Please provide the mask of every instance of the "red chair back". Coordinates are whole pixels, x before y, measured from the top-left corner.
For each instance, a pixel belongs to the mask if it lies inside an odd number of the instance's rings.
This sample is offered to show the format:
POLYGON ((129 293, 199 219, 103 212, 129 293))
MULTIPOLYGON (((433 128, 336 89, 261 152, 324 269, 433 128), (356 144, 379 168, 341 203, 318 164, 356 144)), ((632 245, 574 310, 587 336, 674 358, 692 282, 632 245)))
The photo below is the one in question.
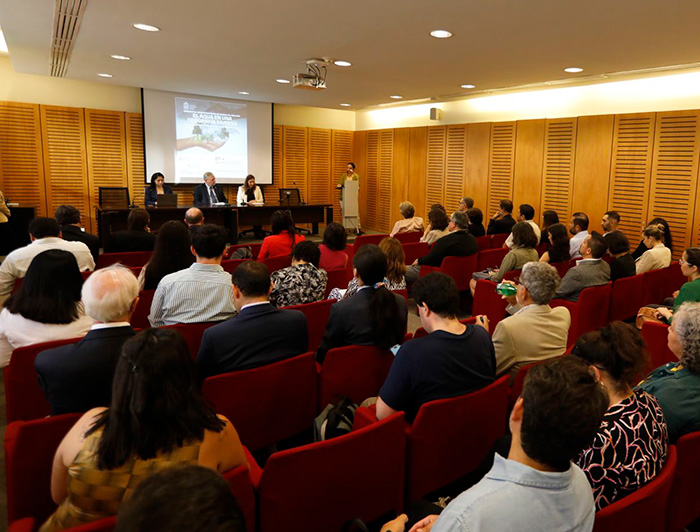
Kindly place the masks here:
POLYGON ((669 445, 666 463, 661 471, 656 477, 643 487, 597 512, 593 529, 594 532, 618 532, 622 530, 633 530, 637 532, 664 532, 666 528, 666 519, 669 496, 673 480, 677 467, 677 456, 675 446, 669 445))
POLYGON ((299 310, 304 313, 306 318, 308 335, 308 350, 315 352, 320 345, 330 313, 330 309, 335 300, 324 300, 296 306, 286 307, 290 309, 299 310))
POLYGON ((495 292, 496 284, 489 280, 478 280, 476 284, 472 309, 473 316, 485 314, 489 320, 489 333, 491 334, 499 322, 505 318, 506 313, 507 301, 502 299, 500 294, 495 292))
POLYGON ((250 247, 253 258, 256 260, 262 245, 260 242, 255 244, 241 244, 233 245, 229 246, 224 255, 224 259, 229 259, 236 250, 240 248, 250 247))
POLYGON ((402 297, 408 302, 408 290, 406 289, 399 289, 397 290, 393 290, 392 292, 402 297))
POLYGON ((509 235, 510 234, 494 234, 496 235, 492 235, 492 239, 491 248, 494 249, 503 247, 503 246, 509 235))
POLYGON ((347 268, 340 268, 336 269, 327 270, 327 282, 325 294, 326 298, 334 287, 335 288, 345 289, 352 277, 352 270, 348 270, 347 268))
POLYGON ((150 259, 152 255, 152 251, 140 251, 136 252, 105 253, 98 255, 95 269, 98 269, 106 267, 116 263, 120 263, 125 266, 129 267, 144 266, 150 259))
POLYGON ((449 256, 444 258, 440 268, 441 272, 450 276, 455 282, 459 291, 464 291, 469 290, 469 284, 472 278, 473 273, 477 270, 477 254, 461 257, 449 256))
POLYGON ((132 328, 139 329, 147 328, 151 327, 148 317, 150 313, 151 306, 155 292, 155 290, 143 290, 139 292, 139 300, 131 319, 132 328))
POLYGON ((525 379, 531 369, 536 366, 561 357, 553 357, 548 359, 543 360, 524 365, 518 371, 510 387, 508 411, 510 413, 515 403, 522 393, 525 379))
MULTIPOLYGON (((85 282, 93 272, 94 271, 82 271, 80 272, 83 282, 85 282)), ((131 268, 129 268, 132 272, 133 274, 133 269, 131 268)), ((140 273, 140 267, 137 267, 140 273)), ((136 273, 137 278, 138 277, 138 273, 136 273)))
POLYGON ((506 248, 498 247, 494 246, 492 249, 477 253, 477 271, 481 271, 487 268, 498 268, 506 254, 510 251, 506 248))
POLYGON ((34 366, 35 358, 40 352, 57 347, 77 342, 82 338, 73 338, 64 340, 42 343, 15 349, 13 353, 8 366, 4 368, 5 394, 7 423, 20 420, 26 421, 40 418, 50 415, 51 411, 50 405, 38 383, 38 378, 34 366))
POLYGON ((549 244, 546 242, 542 242, 536 246, 536 249, 540 257, 546 252, 547 252, 549 248, 549 244))
POLYGON ((246 526, 247 532, 255 532, 255 524, 256 520, 255 509, 255 493, 250 476, 249 467, 244 464, 233 469, 223 472, 222 475, 227 482, 235 498, 241 509, 246 521, 246 526))
POLYGON ((413 231, 411 232, 399 233, 394 236, 397 240, 403 244, 410 243, 418 243, 423 235, 423 232, 419 231, 413 231))
POLYGON ((63 437, 81 416, 81 414, 66 414, 59 416, 28 421, 16 421, 8 425, 4 439, 8 520, 10 524, 19 518, 34 517, 37 523, 42 523, 55 510, 56 506, 51 497, 50 484, 54 454, 63 437))
POLYGON ((683 275, 679 261, 673 261, 666 270, 666 290, 665 288, 666 297, 670 297, 677 290, 679 290, 682 285, 688 281, 688 278, 683 275))
POLYGON ((385 238, 391 236, 387 234, 364 234, 356 237, 353 244, 355 254, 359 248, 366 244, 373 244, 378 245, 385 238))
POLYGON ((491 249, 492 239, 492 235, 484 235, 486 236, 476 237, 477 249, 479 252, 491 249))
POLYGON ((217 412, 227 417, 236 429, 244 445, 253 450, 267 446, 311 428, 316 412, 316 384, 317 378, 315 361, 313 352, 257 368, 218 375, 205 379, 202 388, 203 395, 213 403, 217 412))
POLYGON ((413 423, 407 431, 407 501, 418 501, 427 494, 452 482, 475 470, 486 457, 496 442, 505 433, 508 401, 508 375, 482 389, 462 396, 436 400, 422 405, 413 423))
POLYGON ((232 274, 238 266, 239 266, 244 262, 252 259, 236 259, 232 260, 222 260, 221 265, 224 270, 229 273, 232 274))
POLYGON ((677 362, 678 358, 672 353, 668 347, 668 325, 662 323, 650 322, 645 322, 642 327, 641 332, 647 346, 649 354, 651 367, 650 369, 654 369, 670 362, 677 362))
POLYGON ((553 299, 549 305, 553 307, 564 306, 568 308, 571 316, 571 324, 568 337, 567 345, 572 345, 585 333, 602 327, 608 323, 610 304, 612 289, 612 282, 605 285, 590 287, 585 289, 581 292, 577 301, 573 302, 567 300, 557 299, 553 299))
POLYGON ((270 274, 274 272, 285 268, 291 266, 291 254, 286 256, 272 257, 266 259, 262 261, 267 267, 270 274))
POLYGON ((392 352, 373 346, 348 346, 329 350, 320 369, 319 410, 323 408, 337 396, 348 396, 355 402, 359 404, 366 398, 376 396, 387 377, 394 358, 392 352))
POLYGON ((65 530, 68 532, 111 532, 116 526, 116 516, 111 516, 99 520, 75 527, 72 527, 65 530))
POLYGON ((652 270, 644 273, 644 282, 643 305, 655 304, 659 304, 663 303, 664 299, 671 296, 671 293, 666 293, 667 287, 669 283, 667 279, 668 275, 667 267, 662 269, 652 270))
POLYGON ((415 243, 403 244, 403 248, 405 256, 405 265, 411 265, 415 260, 424 256, 430 251, 430 245, 424 242, 415 243))
POLYGON ((557 271, 560 277, 563 278, 568 270, 570 269, 570 261, 562 261, 564 262, 550 263, 557 271))
POLYGON ((198 323, 176 324, 164 327, 177 329, 183 336, 193 359, 196 359, 199 351, 204 331, 210 327, 222 322, 202 322, 198 323))
POLYGON ((634 276, 617 279, 612 286, 611 299, 609 313, 609 321, 623 321, 635 317, 640 307, 644 306, 643 294, 644 286, 644 275, 640 274, 634 276))
POLYGON ((694 432, 683 436, 676 442, 677 458, 677 466, 670 494, 667 516, 667 531, 672 532, 679 532, 683 530, 700 516, 700 484, 698 480, 700 476, 700 432, 694 432))
POLYGON ((262 473, 258 489, 260 532, 278 532, 282 530, 300 530, 324 532, 339 531, 347 520, 358 517, 368 523, 388 513, 400 513, 403 506, 403 494, 405 458, 405 439, 403 413, 398 413, 379 422, 337 438, 274 453, 268 460, 262 473))

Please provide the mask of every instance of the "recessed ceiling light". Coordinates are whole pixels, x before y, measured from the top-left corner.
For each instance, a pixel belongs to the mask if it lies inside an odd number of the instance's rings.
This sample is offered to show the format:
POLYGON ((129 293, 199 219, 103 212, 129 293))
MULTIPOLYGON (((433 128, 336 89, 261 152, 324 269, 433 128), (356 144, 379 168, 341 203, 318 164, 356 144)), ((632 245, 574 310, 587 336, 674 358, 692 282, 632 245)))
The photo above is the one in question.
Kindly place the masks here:
POLYGON ((346 107, 350 107, 352 105, 348 103, 341 103, 340 106, 346 107))
POLYGON ((290 82, 290 81, 286 79, 283 79, 279 78, 281 79, 276 79, 276 82, 283 84, 289 84, 290 82))
POLYGON ((333 63, 337 66, 343 67, 347 67, 351 66, 351 63, 348 61, 338 60, 333 63))
POLYGON ((100 77, 107 78, 111 78, 114 77, 110 74, 106 73, 99 73, 97 75, 100 77))
POLYGON ((583 69, 578 67, 569 67, 564 69, 564 71, 568 73, 578 73, 583 71, 583 69))
POLYGON ((135 28, 143 31, 154 32, 160 31, 160 28, 150 25, 142 23, 137 23, 132 25, 135 28))
POLYGON ((110 56, 110 57, 117 60, 127 61, 132 60, 130 59, 132 58, 127 56, 114 54, 110 56))
POLYGON ((393 99, 401 99, 404 98, 400 95, 391 95, 390 98, 393 99))
POLYGON ((465 84, 461 85, 461 88, 466 89, 471 89, 475 88, 475 85, 469 84, 465 84))
POLYGON ((435 30, 430 32, 430 35, 436 38, 443 39, 452 37, 452 33, 446 30, 435 30))
POLYGON ((238 93, 242 95, 249 95, 250 93, 246 91, 239 91, 238 93))

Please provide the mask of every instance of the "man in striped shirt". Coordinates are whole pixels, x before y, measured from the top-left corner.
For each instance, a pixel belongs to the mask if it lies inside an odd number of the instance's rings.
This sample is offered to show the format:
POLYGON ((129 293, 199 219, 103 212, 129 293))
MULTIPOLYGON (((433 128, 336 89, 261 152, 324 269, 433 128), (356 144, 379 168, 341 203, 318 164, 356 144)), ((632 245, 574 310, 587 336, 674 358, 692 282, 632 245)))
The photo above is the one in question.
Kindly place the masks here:
POLYGON ((235 315, 231 277, 221 266, 221 262, 227 239, 227 232, 223 227, 212 224, 205 224, 192 230, 192 252, 196 258, 196 262, 186 269, 165 276, 158 285, 152 302, 149 320, 153 327, 183 323, 193 323, 225 320, 235 315))

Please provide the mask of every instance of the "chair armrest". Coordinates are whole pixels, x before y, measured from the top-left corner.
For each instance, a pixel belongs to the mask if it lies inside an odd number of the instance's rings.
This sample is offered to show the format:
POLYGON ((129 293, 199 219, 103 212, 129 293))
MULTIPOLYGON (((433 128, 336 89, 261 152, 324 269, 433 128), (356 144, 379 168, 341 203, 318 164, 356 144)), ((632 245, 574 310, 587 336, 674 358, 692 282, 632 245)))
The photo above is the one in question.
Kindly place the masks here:
POLYGON ((376 414, 376 406, 374 404, 368 407, 361 407, 357 409, 355 413, 353 427, 353 431, 361 429, 374 423, 378 421, 376 414))
POLYGON ((27 517, 15 521, 7 528, 8 532, 33 532, 35 528, 35 519, 31 517, 27 517))

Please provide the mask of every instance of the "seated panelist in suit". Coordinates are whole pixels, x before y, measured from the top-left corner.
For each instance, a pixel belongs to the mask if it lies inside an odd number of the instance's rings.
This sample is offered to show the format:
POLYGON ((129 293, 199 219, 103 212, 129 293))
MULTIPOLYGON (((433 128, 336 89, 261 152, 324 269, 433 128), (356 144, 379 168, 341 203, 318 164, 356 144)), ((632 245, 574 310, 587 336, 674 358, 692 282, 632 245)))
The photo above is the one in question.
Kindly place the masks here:
POLYGON ((205 172, 203 176, 204 183, 196 186, 193 191, 193 200, 194 206, 200 207, 204 206, 205 207, 210 206, 214 203, 228 203, 225 195, 222 189, 216 185, 216 178, 212 172, 205 172))
POLYGON ((145 206, 157 206, 157 194, 173 194, 173 189, 169 186, 164 184, 164 174, 157 172, 152 175, 150 182, 150 185, 145 188, 145 206))
POLYGON ((275 308, 269 301, 272 285, 267 267, 263 264, 255 261, 245 261, 232 274, 234 304, 238 312, 237 316, 207 329, 204 333, 197 359, 199 378, 203 380, 210 376, 262 366, 305 353, 308 348, 307 320, 301 311, 275 308))
POLYGON ((244 185, 240 186, 237 193, 237 204, 261 205, 264 204, 264 197, 261 188, 255 184, 255 176, 249 174, 246 178, 244 185))

